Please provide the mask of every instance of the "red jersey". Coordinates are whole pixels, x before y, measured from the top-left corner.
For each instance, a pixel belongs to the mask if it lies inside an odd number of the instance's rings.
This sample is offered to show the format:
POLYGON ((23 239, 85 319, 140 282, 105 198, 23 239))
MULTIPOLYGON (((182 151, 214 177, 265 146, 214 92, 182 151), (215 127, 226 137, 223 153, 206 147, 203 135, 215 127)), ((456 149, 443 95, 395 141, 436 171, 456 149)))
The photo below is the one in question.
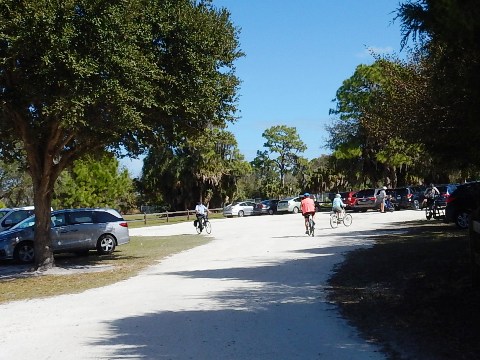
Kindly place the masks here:
POLYGON ((309 198, 304 198, 301 202, 301 208, 302 214, 309 213, 314 213, 315 211, 315 204, 313 199, 309 198))

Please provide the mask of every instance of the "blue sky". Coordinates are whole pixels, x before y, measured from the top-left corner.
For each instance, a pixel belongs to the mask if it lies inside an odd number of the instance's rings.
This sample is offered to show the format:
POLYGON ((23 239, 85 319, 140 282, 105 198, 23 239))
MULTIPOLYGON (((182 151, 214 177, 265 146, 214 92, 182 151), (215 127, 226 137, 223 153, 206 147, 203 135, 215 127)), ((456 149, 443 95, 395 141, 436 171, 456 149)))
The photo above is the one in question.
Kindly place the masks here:
MULTIPOLYGON (((263 150, 264 139, 261 135, 268 128, 275 125, 295 126, 301 139, 309 147, 302 156, 312 159, 329 152, 324 147, 326 136, 325 125, 330 123, 329 109, 334 106, 333 99, 342 82, 353 74, 357 65, 373 63, 373 58, 367 49, 372 49, 377 53, 401 54, 400 49, 401 34, 398 20, 393 23, 394 12, 399 5, 399 0, 299 0, 295 2, 290 0, 213 0, 214 6, 227 8, 230 12, 233 23, 240 28, 240 47, 246 56, 236 62, 237 75, 242 82, 239 92, 239 120, 227 129, 236 135, 240 151, 248 161, 254 160, 257 150, 263 150)), ((125 160, 121 162, 135 177, 141 172, 142 160, 132 161, 125 160)))

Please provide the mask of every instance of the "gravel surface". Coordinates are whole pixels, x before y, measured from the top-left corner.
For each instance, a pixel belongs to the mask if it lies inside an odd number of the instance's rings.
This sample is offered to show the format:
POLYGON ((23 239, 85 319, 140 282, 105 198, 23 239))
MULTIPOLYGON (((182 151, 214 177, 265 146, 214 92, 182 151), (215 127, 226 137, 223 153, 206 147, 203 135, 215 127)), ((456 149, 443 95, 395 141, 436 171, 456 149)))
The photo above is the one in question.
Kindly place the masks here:
MULTIPOLYGON (((326 301, 327 281, 334 265, 343 260, 343 254, 358 247, 370 245, 369 237, 382 231, 391 232, 403 221, 421 219, 425 215, 419 211, 400 211, 384 214, 374 212, 354 213, 352 227, 329 228, 328 213, 317 213, 315 238, 304 235, 303 218, 299 215, 262 216, 212 220, 212 242, 172 256, 152 266, 138 276, 106 287, 89 290, 80 294, 64 295, 51 298, 7 303, 0 306, 0 359, 246 359, 385 359, 379 347, 364 340, 339 315, 337 308, 326 301)), ((195 230, 192 223, 179 224, 129 230, 131 236, 194 234, 195 230)))

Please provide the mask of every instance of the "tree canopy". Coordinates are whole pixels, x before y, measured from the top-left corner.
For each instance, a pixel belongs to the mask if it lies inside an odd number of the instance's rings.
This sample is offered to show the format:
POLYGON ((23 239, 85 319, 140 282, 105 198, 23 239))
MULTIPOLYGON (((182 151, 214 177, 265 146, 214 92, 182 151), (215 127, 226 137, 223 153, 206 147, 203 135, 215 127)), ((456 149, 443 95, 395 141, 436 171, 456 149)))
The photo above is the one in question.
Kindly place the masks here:
POLYGON ((187 139, 183 144, 173 147, 165 146, 151 149, 145 160, 141 178, 142 190, 146 197, 154 204, 169 204, 172 210, 183 210, 193 208, 198 201, 210 202, 212 206, 222 206, 226 199, 231 199, 235 197, 238 189, 237 184, 239 178, 249 173, 250 167, 238 150, 236 141, 232 133, 215 128, 211 128, 199 133, 196 139, 187 139))
POLYGON ((425 143, 431 152, 442 157, 442 161, 464 169, 470 167, 472 163, 479 163, 480 126, 478 120, 480 113, 480 9, 477 0, 423 0, 419 1, 408 1, 400 5, 397 18, 401 20, 404 46, 410 39, 417 42, 421 48, 421 74, 424 79, 423 85, 426 90, 423 95, 416 97, 425 104, 416 108, 407 123, 411 124, 413 120, 422 126, 434 141, 425 138, 425 143), (466 141, 455 141, 460 134, 468 134, 466 141))
POLYGON ((118 160, 110 154, 106 154, 103 156, 88 156, 83 159, 76 160, 71 168, 65 170, 60 176, 56 184, 55 195, 52 203, 53 209, 87 207, 106 207, 116 209, 124 213, 136 206, 134 195, 134 191, 133 182, 128 173, 127 168, 120 169, 118 160))
POLYGON ((268 152, 270 160, 272 160, 278 170, 281 186, 285 187, 285 177, 287 173, 291 172, 298 163, 299 156, 306 150, 306 145, 300 138, 295 127, 289 127, 285 125, 276 125, 265 130, 262 135, 266 140, 264 146, 268 152))
POLYGON ((86 154, 105 149, 118 153, 137 154, 153 143, 179 141, 209 126, 224 126, 225 122, 234 120, 236 93, 240 81, 235 76, 234 60, 243 55, 238 48, 238 29, 234 27, 226 10, 214 8, 209 0, 148 1, 144 0, 120 1, 89 0, 52 2, 45 0, 0 0, 0 153, 3 159, 26 157, 28 169, 32 177, 36 218, 35 247, 37 267, 50 267, 54 262, 49 244, 50 208, 55 181, 63 169, 86 154))

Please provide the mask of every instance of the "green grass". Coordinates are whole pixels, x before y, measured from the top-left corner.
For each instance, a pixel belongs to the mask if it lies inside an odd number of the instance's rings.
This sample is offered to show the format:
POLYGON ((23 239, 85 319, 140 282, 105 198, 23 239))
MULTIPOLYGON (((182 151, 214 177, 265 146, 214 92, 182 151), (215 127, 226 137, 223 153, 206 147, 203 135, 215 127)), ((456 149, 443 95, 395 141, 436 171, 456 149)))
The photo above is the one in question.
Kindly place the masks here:
MULTIPOLYGON (((170 255, 207 243, 211 238, 197 235, 181 235, 183 236, 153 237, 132 237, 129 244, 119 246, 113 254, 101 256, 91 251, 89 256, 58 255, 54 258, 58 267, 81 266, 110 265, 111 269, 99 272, 76 273, 71 275, 36 275, 32 273, 28 276, 15 277, 0 281, 0 286, 2 290, 0 294, 0 303, 12 301, 52 296, 70 293, 78 293, 88 289, 104 286, 132 277, 149 266, 170 255)), ((8 264, 5 266, 14 266, 8 264)))

